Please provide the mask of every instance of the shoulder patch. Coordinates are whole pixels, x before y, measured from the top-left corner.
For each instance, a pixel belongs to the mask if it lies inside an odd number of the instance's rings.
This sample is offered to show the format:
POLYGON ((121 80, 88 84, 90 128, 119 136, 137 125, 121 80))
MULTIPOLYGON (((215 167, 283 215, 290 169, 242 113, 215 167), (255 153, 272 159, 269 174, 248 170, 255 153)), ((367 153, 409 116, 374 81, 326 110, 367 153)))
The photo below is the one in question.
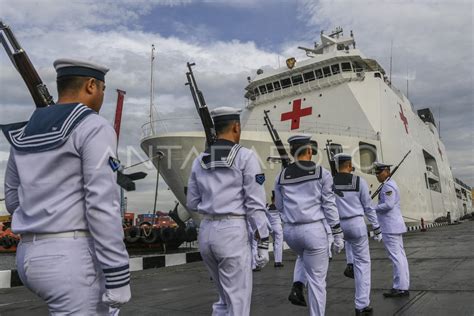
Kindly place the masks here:
POLYGON ((263 185, 263 184, 265 181, 265 174, 263 173, 261 174, 257 174, 255 177, 257 183, 261 185, 263 185))
POLYGON ((115 158, 110 156, 108 160, 109 165, 114 172, 118 171, 120 169, 121 165, 120 161, 119 160, 115 158))
POLYGON ((386 194, 384 195, 388 195, 388 196, 392 195, 393 191, 388 191, 384 193, 386 194))

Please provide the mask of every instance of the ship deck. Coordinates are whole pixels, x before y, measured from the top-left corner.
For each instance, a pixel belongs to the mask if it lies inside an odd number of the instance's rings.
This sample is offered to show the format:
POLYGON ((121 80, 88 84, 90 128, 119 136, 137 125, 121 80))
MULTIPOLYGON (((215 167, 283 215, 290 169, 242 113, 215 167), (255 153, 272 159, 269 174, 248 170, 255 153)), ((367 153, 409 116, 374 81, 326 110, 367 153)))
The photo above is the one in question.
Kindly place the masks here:
MULTIPOLYGON (((433 228, 425 232, 410 232, 405 235, 405 247, 410 267, 411 281, 411 294, 409 298, 388 299, 383 297, 382 293, 391 287, 391 265, 385 254, 382 244, 371 241, 372 271, 372 285, 371 304, 374 308, 374 315, 474 315, 474 220, 460 224, 433 228)), ((122 310, 122 315, 210 315, 212 302, 218 297, 202 261, 166 268, 132 272, 132 299, 122 310)), ((284 268, 276 269, 270 264, 260 272, 254 272, 254 285, 252 301, 252 315, 309 315, 308 308, 291 305, 286 299, 291 286, 295 255, 290 251, 284 251, 284 268)), ((330 264, 328 276, 327 315, 353 315, 354 282, 342 275, 345 265, 344 254, 338 254, 330 264)), ((0 315, 47 315, 47 309, 43 303, 24 287, 0 289, 0 315)))

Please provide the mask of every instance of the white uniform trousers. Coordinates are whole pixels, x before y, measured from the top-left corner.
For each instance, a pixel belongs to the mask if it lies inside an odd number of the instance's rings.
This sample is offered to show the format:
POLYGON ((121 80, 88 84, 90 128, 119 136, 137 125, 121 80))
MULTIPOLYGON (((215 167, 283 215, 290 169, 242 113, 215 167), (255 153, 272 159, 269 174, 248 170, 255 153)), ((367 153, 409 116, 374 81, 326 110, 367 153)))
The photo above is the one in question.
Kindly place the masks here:
POLYGON ((19 276, 25 286, 41 298, 47 303, 50 315, 109 315, 109 307, 102 302, 102 295, 105 291, 105 279, 96 257, 93 240, 88 237, 69 238, 49 238, 25 242, 21 241, 18 247, 16 259, 19 276))
MULTIPOLYGON (((306 287, 307 283, 307 279, 306 274, 301 256, 298 255, 296 260, 295 263, 294 271, 293 282, 300 282, 304 284, 306 287)), ((325 219, 323 219, 323 223, 325 227, 328 238, 328 254, 329 258, 332 258, 332 245, 334 241, 333 234, 332 236, 331 230, 325 219)))
POLYGON ((393 269, 393 288, 400 290, 409 290, 409 268, 408 263, 404 249, 403 243, 403 239, 402 234, 386 234, 382 233, 383 243, 390 260, 391 260, 393 269))
POLYGON ((353 256, 351 244, 349 242, 345 241, 345 250, 346 260, 347 264, 353 264, 354 261, 353 256))
POLYGON ((277 262, 282 262, 283 249, 283 231, 282 224, 280 216, 278 212, 269 212, 267 216, 271 225, 272 232, 271 233, 273 239, 274 253, 274 261, 277 262))
POLYGON ((218 316, 222 315, 241 316, 246 316, 250 314, 250 309, 252 289, 251 250, 249 243, 249 237, 247 229, 247 221, 243 218, 229 218, 217 220, 202 220, 198 237, 200 253, 207 268, 217 287, 219 295, 219 301, 213 304, 213 311, 212 315, 218 316))
MULTIPOLYGON (((355 290, 355 307, 358 309, 362 309, 370 305, 371 275, 371 263, 368 238, 367 229, 362 215, 348 219, 341 219, 341 227, 344 233, 344 237, 348 246, 349 254, 352 258, 354 272, 355 290)), ((346 249, 346 258, 348 254, 346 249)))
POLYGON ((303 262, 302 257, 298 255, 296 259, 295 264, 294 271, 293 282, 299 282, 303 283, 306 287, 307 280, 306 275, 306 273, 303 262))
POLYGON ((308 296, 310 311, 310 315, 317 316, 325 314, 326 299, 326 278, 329 260, 328 251, 328 239, 327 232, 322 221, 312 223, 295 225, 291 224, 286 224, 284 228, 284 237, 290 248, 296 252, 302 259, 308 282, 308 296))

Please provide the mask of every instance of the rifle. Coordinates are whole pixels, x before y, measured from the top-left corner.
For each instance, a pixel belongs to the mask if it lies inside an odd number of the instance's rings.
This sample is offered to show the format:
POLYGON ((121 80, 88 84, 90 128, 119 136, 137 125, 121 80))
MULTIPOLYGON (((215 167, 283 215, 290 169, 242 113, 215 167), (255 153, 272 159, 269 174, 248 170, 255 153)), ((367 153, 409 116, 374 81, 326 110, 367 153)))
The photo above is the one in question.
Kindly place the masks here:
POLYGON ((46 107, 55 103, 46 86, 42 81, 24 49, 20 45, 10 28, 1 21, 0 20, 0 41, 5 49, 8 56, 15 67, 22 77, 32 97, 36 107, 46 107))
POLYGON ((332 140, 327 140, 325 147, 327 154, 328 160, 330 167, 332 176, 334 177, 335 176, 337 172, 335 164, 335 162, 332 156, 330 147, 332 140))
POLYGON ((206 136, 206 141, 208 146, 212 145, 217 139, 217 138, 213 121, 210 115, 209 110, 204 99, 203 93, 198 89, 196 81, 193 73, 192 66, 195 66, 195 63, 189 63, 188 61, 187 66, 189 71, 186 74, 188 83, 184 84, 189 86, 194 102, 202 123, 206 136))
POLYGON ((405 156, 404 156, 400 162, 393 170, 390 174, 390 175, 384 182, 380 184, 376 191, 372 194, 371 199, 378 195, 378 194, 381 190, 384 184, 391 179, 391 178, 396 172, 400 166, 404 161, 406 158, 411 152, 411 150, 409 150, 405 156))
POLYGON ((268 130, 273 141, 279 153, 283 168, 286 168, 290 163, 290 159, 286 150, 281 140, 277 131, 274 127, 268 115, 270 111, 268 110, 264 110, 264 118, 265 124, 263 125, 267 126, 268 130))

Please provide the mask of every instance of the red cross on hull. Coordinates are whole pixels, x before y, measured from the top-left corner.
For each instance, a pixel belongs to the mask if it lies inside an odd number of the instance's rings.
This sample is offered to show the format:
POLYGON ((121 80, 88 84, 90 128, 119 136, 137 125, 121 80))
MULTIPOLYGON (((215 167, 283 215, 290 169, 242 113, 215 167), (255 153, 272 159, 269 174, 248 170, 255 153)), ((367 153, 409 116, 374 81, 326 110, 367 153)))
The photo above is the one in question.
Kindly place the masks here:
POLYGON ((293 101, 293 108, 291 112, 282 113, 281 116, 281 121, 291 120, 291 130, 298 129, 300 125, 300 121, 301 117, 307 116, 312 114, 312 107, 304 108, 302 110, 301 106, 302 100, 298 99, 293 101))
POLYGON ((408 122, 407 118, 404 114, 403 109, 401 105, 402 104, 399 104, 400 108, 400 113, 399 111, 400 117, 400 118, 402 121, 405 127, 406 132, 407 134, 409 133, 408 130, 408 122))

